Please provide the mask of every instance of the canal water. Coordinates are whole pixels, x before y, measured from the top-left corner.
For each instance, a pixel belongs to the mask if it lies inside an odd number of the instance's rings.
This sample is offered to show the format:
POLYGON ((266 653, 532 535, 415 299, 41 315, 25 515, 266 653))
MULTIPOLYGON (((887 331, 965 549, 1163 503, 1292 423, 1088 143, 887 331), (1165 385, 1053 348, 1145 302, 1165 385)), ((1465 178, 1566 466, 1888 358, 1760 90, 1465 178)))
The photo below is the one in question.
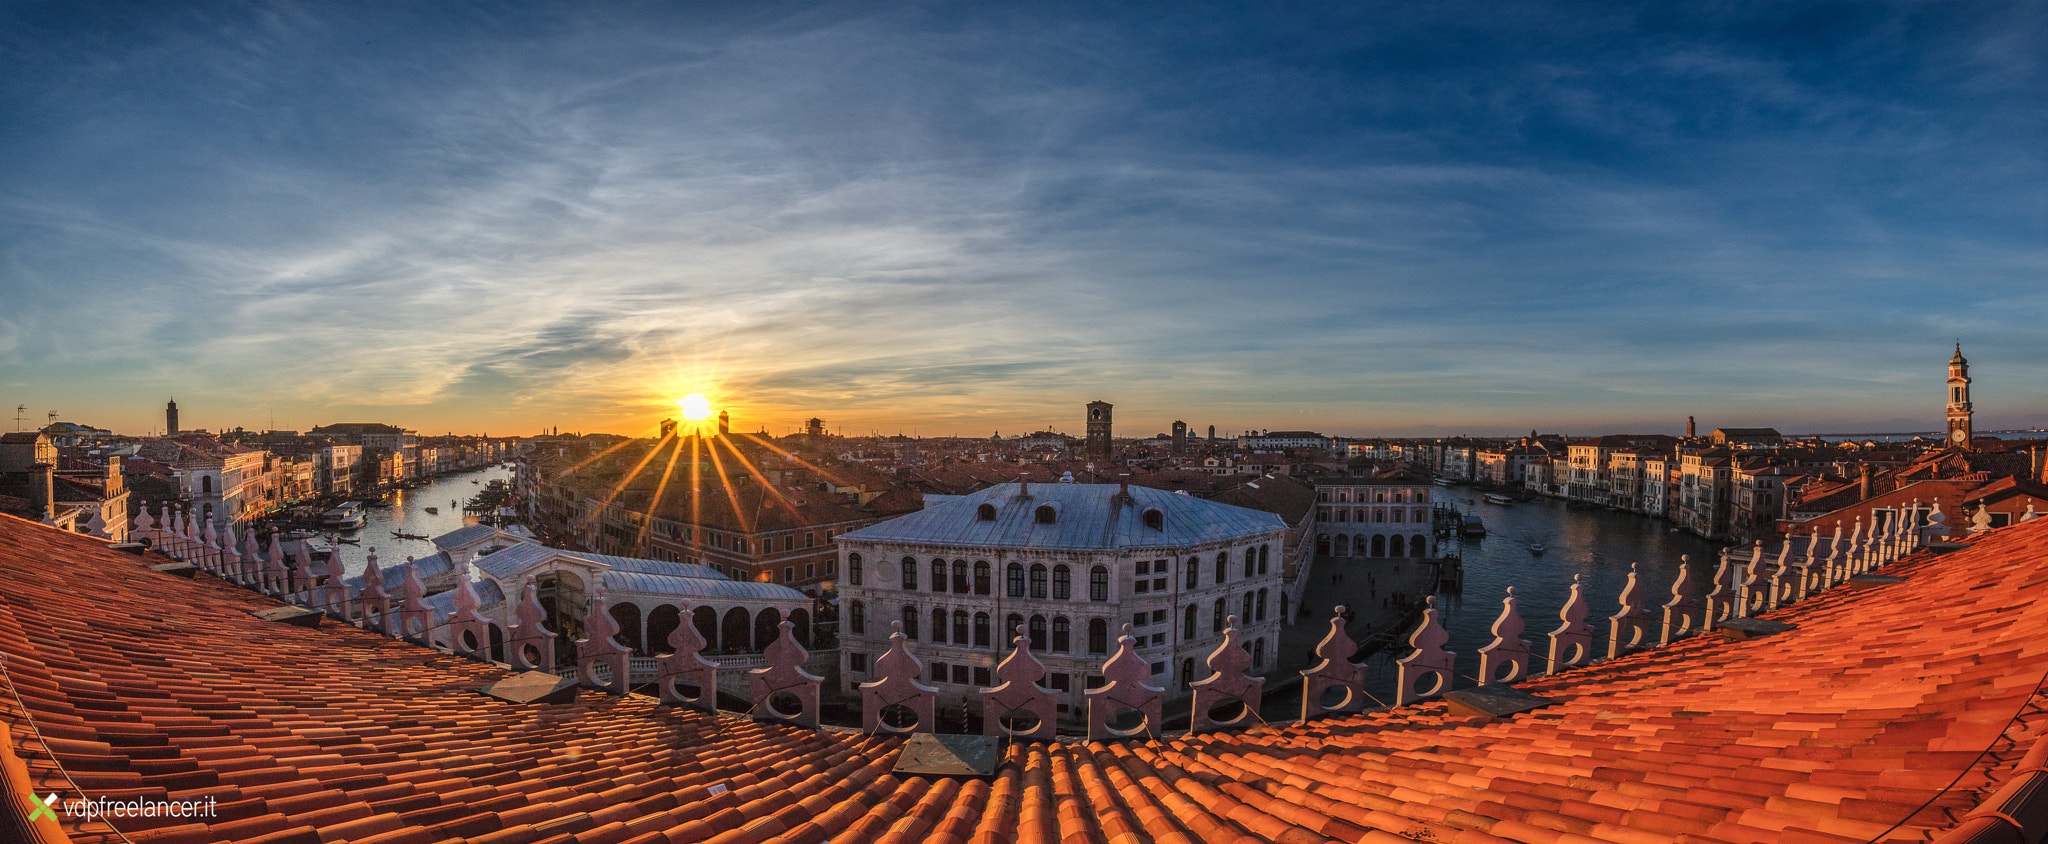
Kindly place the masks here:
MULTIPOLYGON (((1437 595, 1437 607, 1450 638, 1445 647, 1456 654, 1457 688, 1476 685, 1478 649, 1492 642, 1491 627, 1500 614, 1507 587, 1513 588, 1532 653, 1547 653, 1547 633, 1561 625, 1560 612, 1568 596, 1574 575, 1582 575, 1582 593, 1589 610, 1585 619, 1595 633, 1595 655, 1605 657, 1611 617, 1619 611, 1618 599, 1634 563, 1638 577, 1638 602, 1658 621, 1684 557, 1691 558, 1691 595, 1700 595, 1712 578, 1721 546, 1676 530, 1665 520, 1616 511, 1569 509, 1563 501, 1543 498, 1506 506, 1487 503, 1476 491, 1458 486, 1439 498, 1483 519, 1489 531, 1485 537, 1459 540, 1465 578, 1462 591, 1437 595), (1546 547, 1540 556, 1529 550, 1537 542, 1546 547)), ((1395 660, 1411 653, 1404 640, 1370 659, 1375 695, 1393 690, 1395 660)))
POLYGON ((369 549, 375 548, 381 568, 403 563, 408 556, 418 557, 431 556, 437 550, 430 540, 408 540, 395 537, 394 532, 435 537, 461 528, 465 525, 463 506, 494 479, 511 480, 511 471, 500 465, 484 469, 440 477, 419 488, 392 491, 393 504, 388 507, 371 507, 366 510, 366 526, 358 530, 338 533, 341 537, 357 539, 360 545, 340 544, 334 546, 349 575, 360 574, 366 566, 369 549), (438 513, 426 513, 427 507, 435 507, 438 513))

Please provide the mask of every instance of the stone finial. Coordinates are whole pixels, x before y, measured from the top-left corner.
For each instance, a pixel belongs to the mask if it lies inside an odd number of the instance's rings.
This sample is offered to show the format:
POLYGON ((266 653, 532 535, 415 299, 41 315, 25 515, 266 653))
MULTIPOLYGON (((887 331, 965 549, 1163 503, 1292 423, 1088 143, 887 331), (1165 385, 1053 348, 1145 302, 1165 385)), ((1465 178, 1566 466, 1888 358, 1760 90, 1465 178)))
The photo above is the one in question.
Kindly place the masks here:
POLYGON ((1442 648, 1448 640, 1448 634, 1440 624, 1433 595, 1425 598, 1426 603, 1421 623, 1407 641, 1414 652, 1397 662, 1397 676, 1396 705, 1403 705, 1437 696, 1450 689, 1455 654, 1442 648))
POLYGON ((1563 623, 1549 634, 1548 673, 1555 674, 1567 669, 1584 665, 1591 661, 1592 630, 1585 620, 1589 611, 1583 595, 1583 575, 1574 574, 1568 597, 1558 616, 1563 623))
POLYGON ((260 591, 273 596, 282 596, 285 592, 287 580, 286 555, 278 535, 274 533, 266 553, 264 568, 259 583, 260 591))
POLYGON ((1227 618, 1223 641, 1207 658, 1207 665, 1212 673, 1206 678, 1189 684, 1194 691, 1191 714, 1190 733, 1197 733, 1250 726, 1257 718, 1257 711, 1262 698, 1264 678, 1250 676, 1247 672, 1253 662, 1252 657, 1239 640, 1238 616, 1232 615, 1227 618), (1242 702, 1242 712, 1228 720, 1211 717, 1212 710, 1233 700, 1242 702))
POLYGON ((1748 617, 1762 610, 1765 596, 1762 584, 1762 571, 1764 564, 1764 554, 1760 540, 1755 540, 1753 544, 1748 562, 1744 568, 1737 589, 1737 599, 1734 608, 1734 617, 1740 618, 1748 617))
POLYGON ((1612 659, 1621 656, 1624 652, 1648 645, 1651 633, 1648 614, 1640 604, 1638 593, 1638 575, 1637 564, 1632 563, 1624 588, 1619 596, 1619 612, 1610 618, 1611 630, 1607 658, 1612 659))
POLYGON ((138 509, 137 517, 131 523, 131 536, 147 536, 154 544, 155 530, 155 522, 146 505, 138 509))
POLYGON ((95 508, 91 517, 87 522, 88 534, 94 537, 105 539, 112 539, 108 531, 108 524, 103 515, 100 508, 95 508))
POLYGON ((1711 588, 1705 596, 1704 604, 1703 627, 1710 627, 1719 622, 1735 618, 1736 588, 1736 576, 1728 548, 1722 548, 1719 552, 1719 560, 1711 588))
POLYGON ((521 597, 514 612, 515 623, 509 636, 507 662, 517 671, 552 671, 555 663, 554 655, 555 633, 544 626, 549 614, 538 599, 537 578, 528 574, 521 588, 521 597))
POLYGON ((718 664, 702 656, 702 650, 708 644, 696 627, 691 607, 686 604, 678 604, 680 623, 668 636, 666 642, 671 651, 656 658, 656 685, 661 701, 666 704, 689 706, 710 712, 716 712, 718 664), (685 687, 695 687, 694 695, 685 691, 685 687))
POLYGON ((1837 521, 1830 542, 1825 571, 1823 588, 1831 588, 1842 580, 1845 576, 1844 572, 1846 567, 1844 538, 1841 524, 1837 521))
POLYGON ((199 562, 201 567, 211 571, 217 571, 220 557, 220 536, 212 519, 208 519, 203 524, 200 536, 201 540, 199 562))
POLYGON ((185 531, 185 545, 183 552, 185 560, 193 560, 200 553, 201 543, 201 532, 198 517, 196 511, 188 511, 186 518, 185 531))
MULTIPOLYGON (((185 558, 185 544, 182 532, 182 523, 175 511, 168 513, 168 525, 163 531, 163 535, 159 550, 168 557, 181 560, 185 558)), ((167 505, 166 509, 171 510, 167 505)))
POLYGON ((935 731, 937 689, 920 681, 925 665, 909 651, 902 621, 891 621, 890 648, 873 664, 879 679, 860 685, 862 697, 862 728, 865 733, 902 734, 935 731), (916 722, 906 727, 899 727, 886 723, 882 716, 885 709, 894 706, 906 707, 913 715, 916 722))
POLYGON ((1500 614, 1490 628, 1495 640, 1479 649, 1479 685, 1508 684, 1519 682, 1529 675, 1530 644, 1522 637, 1526 623, 1519 617, 1518 602, 1512 587, 1507 587, 1500 614))
POLYGON ((299 541, 293 553, 294 565, 287 571, 286 600, 296 603, 303 601, 311 603, 313 593, 313 575, 314 569, 310 551, 311 539, 299 541))
POLYGON ((398 612, 399 622, 395 629, 387 631, 387 635, 412 641, 419 644, 431 646, 435 612, 424 602, 425 588, 419 570, 409 556, 405 565, 405 574, 401 586, 401 604, 398 612))
MULTIPOLYGON (((319 591, 322 608, 335 617, 343 621, 347 621, 350 604, 345 572, 345 564, 339 553, 331 553, 326 563, 324 580, 319 591)), ((367 553, 373 557, 375 553, 375 546, 370 546, 367 553)))
POLYGON ((1320 661, 1310 669, 1302 671, 1303 682, 1302 721, 1331 712, 1357 712, 1363 710, 1365 698, 1361 688, 1365 677, 1365 667, 1349 661, 1358 648, 1357 643, 1346 633, 1344 616, 1347 606, 1336 605, 1329 623, 1329 630, 1314 650, 1320 661), (1325 702, 1326 692, 1333 689, 1342 689, 1343 697, 1333 705, 1325 702))
POLYGON ((356 603, 357 626, 366 629, 373 629, 388 636, 392 634, 391 601, 384 584, 384 579, 374 546, 367 555, 363 576, 364 586, 357 594, 356 603), (375 626, 370 623, 372 615, 376 618, 375 626))
POLYGON ((1844 575, 1860 574, 1868 569, 1867 563, 1869 542, 1864 532, 1863 519, 1859 516, 1855 520, 1848 542, 1848 550, 1844 575))
POLYGON ((1682 555, 1679 570, 1670 589, 1672 598, 1662 606, 1662 619, 1659 642, 1660 646, 1667 646, 1680 639, 1698 632, 1704 627, 1700 603, 1691 593, 1689 555, 1682 555))
POLYGON ((1787 537, 1781 547, 1781 551, 1769 581, 1768 596, 1770 609, 1774 610, 1794 602, 1800 597, 1797 592, 1802 582, 1801 573, 1791 562, 1792 538, 1787 537))
POLYGON ((212 571, 216 576, 233 583, 243 565, 242 542, 237 536, 234 529, 230 528, 223 540, 223 554, 219 565, 212 571))
POLYGON ((1089 730, 1089 741, 1102 741, 1140 736, 1157 736, 1163 716, 1163 690, 1146 683, 1152 673, 1149 665, 1135 653, 1136 643, 1129 624, 1124 624, 1119 638, 1117 650, 1103 666, 1104 685, 1087 691, 1089 730), (1111 720, 1122 713, 1135 710, 1142 715, 1141 723, 1129 729, 1118 729, 1111 726, 1111 720))
MULTIPOLYGON (((609 612, 600 571, 583 620, 584 637, 576 640, 578 682, 587 687, 624 696, 631 687, 629 655, 631 651, 615 639, 622 629, 609 612), (609 680, 600 679, 598 669, 601 665, 609 669, 609 680)), ((686 619, 680 626, 690 626, 686 619)))
POLYGON ((1980 505, 1976 510, 1971 519, 1971 524, 1968 530, 1972 533, 1981 533, 1992 529, 1992 515, 1987 505, 1980 505))
POLYGON ((999 662, 995 669, 998 685, 979 691, 983 701, 983 733, 990 736, 1003 735, 1012 739, 1050 741, 1054 739, 1057 711, 1056 692, 1038 684, 1046 673, 1045 667, 1030 651, 1031 641, 1026 633, 1026 626, 1021 624, 1016 627, 1012 651, 999 662), (1030 729, 1015 729, 1002 720, 1021 712, 1036 720, 1030 729))
POLYGON ((454 568, 453 609, 445 625, 450 651, 456 654, 481 659, 489 658, 489 622, 478 613, 481 602, 472 583, 468 563, 457 563, 454 568))
POLYGON ((1797 563, 1798 575, 1795 600, 1802 600, 1818 591, 1820 575, 1819 566, 1820 561, 1817 555, 1820 537, 1820 533, 1816 530, 1809 533, 1807 547, 1797 563))
POLYGON ((2036 511, 2034 502, 2030 500, 2027 505, 2027 508, 2018 521, 2022 522, 2028 522, 2033 520, 2041 515, 2036 511))
POLYGON ((769 666, 750 671, 754 705, 754 717, 758 720, 778 720, 815 728, 818 724, 820 689, 823 678, 805 671, 803 665, 809 654, 794 638, 794 622, 784 620, 779 625, 780 635, 764 652, 769 666), (774 699, 781 694, 793 695, 799 708, 796 712, 785 711, 786 703, 779 703, 774 699))

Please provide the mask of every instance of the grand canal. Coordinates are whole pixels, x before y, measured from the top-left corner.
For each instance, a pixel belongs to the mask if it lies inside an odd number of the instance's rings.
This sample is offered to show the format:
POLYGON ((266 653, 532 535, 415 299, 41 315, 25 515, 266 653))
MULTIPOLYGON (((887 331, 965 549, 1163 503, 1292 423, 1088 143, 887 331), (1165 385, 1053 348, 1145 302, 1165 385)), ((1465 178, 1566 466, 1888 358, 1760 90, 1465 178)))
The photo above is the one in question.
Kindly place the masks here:
MULTIPOLYGON (((1491 626, 1500 613, 1507 588, 1512 586, 1525 627, 1523 636, 1539 654, 1547 647, 1547 633, 1560 625, 1559 613, 1567 598, 1574 575, 1582 575, 1583 594, 1597 642, 1596 655, 1605 657, 1608 617, 1618 613, 1618 599, 1634 563, 1638 578, 1638 600, 1655 618, 1671 596, 1671 586, 1685 558, 1691 558, 1691 592, 1697 596, 1711 579, 1721 546, 1678 531, 1662 519, 1614 511, 1570 509, 1560 500, 1540 499, 1503 506, 1485 502, 1478 492, 1463 487, 1447 490, 1439 498, 1483 519, 1489 531, 1485 537, 1458 540, 1466 580, 1461 591, 1438 595, 1437 605, 1450 638, 1446 648, 1457 654, 1458 687, 1474 685, 1479 648, 1492 642, 1491 626), (1529 551, 1534 542, 1546 547, 1541 555, 1529 551)), ((1370 659, 1376 695, 1393 690, 1393 660, 1409 654, 1404 640, 1370 659)))
POLYGON ((510 480, 511 472, 500 465, 489 468, 440 477, 421 487, 391 492, 393 505, 367 509, 367 523, 362 529, 337 534, 345 538, 356 539, 360 544, 340 544, 335 546, 348 574, 358 574, 366 567, 368 550, 375 547, 381 567, 403 563, 408 556, 421 557, 436 553, 436 548, 430 540, 397 539, 393 532, 434 537, 464 527, 463 505, 494 479, 510 480), (428 507, 436 508, 436 513, 425 512, 428 507))

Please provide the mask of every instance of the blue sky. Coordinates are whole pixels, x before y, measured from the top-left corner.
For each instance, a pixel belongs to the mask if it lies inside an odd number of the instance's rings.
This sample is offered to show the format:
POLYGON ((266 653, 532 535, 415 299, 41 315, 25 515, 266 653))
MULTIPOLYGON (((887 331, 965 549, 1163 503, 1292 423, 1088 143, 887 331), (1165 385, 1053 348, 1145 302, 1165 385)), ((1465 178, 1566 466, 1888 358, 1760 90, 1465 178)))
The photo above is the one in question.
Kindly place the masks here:
POLYGON ((1162 432, 1173 418, 1222 430, 1308 428, 1346 434, 1677 431, 1691 413, 1705 426, 1773 425, 1789 431, 1939 428, 1945 362, 1957 338, 1972 361, 1980 428, 2048 424, 2048 5, 1992 3, 841 4, 68 3, 0 5, 0 404, 142 434, 175 394, 188 426, 302 429, 333 421, 386 421, 430 431, 647 430, 686 392, 707 391, 746 428, 786 432, 813 414, 847 433, 1079 431, 1084 401, 1113 401, 1122 434, 1162 432))

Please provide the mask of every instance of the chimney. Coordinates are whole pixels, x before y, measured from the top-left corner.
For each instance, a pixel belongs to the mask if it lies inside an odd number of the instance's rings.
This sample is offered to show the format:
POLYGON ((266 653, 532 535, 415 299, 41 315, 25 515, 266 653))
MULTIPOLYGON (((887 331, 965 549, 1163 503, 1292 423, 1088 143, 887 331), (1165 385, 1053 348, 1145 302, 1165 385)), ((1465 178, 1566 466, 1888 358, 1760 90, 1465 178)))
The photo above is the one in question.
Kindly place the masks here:
POLYGON ((1867 500, 1871 497, 1872 481, 1872 471, 1870 465, 1862 462, 1859 466, 1858 488, 1860 500, 1867 500))
POLYGON ((46 463, 37 463, 30 467, 31 478, 30 503, 41 513, 42 521, 49 521, 55 518, 54 484, 54 465, 46 463))

